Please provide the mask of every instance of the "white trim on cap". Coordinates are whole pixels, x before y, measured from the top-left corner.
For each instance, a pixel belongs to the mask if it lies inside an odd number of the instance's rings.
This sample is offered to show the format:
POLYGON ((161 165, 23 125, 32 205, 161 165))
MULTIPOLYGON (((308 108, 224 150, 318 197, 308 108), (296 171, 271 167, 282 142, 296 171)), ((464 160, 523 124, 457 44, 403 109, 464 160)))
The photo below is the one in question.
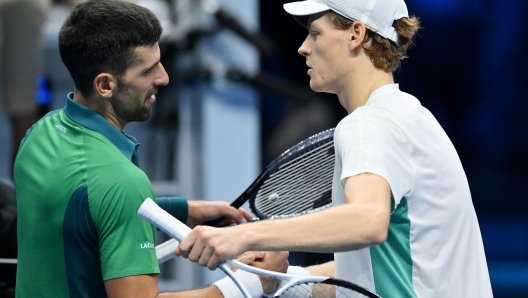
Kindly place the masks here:
POLYGON ((299 1, 295 2, 287 3, 283 5, 285 11, 292 15, 297 16, 301 16, 310 15, 318 13, 332 9, 324 4, 315 1, 309 0, 305 1, 299 1))

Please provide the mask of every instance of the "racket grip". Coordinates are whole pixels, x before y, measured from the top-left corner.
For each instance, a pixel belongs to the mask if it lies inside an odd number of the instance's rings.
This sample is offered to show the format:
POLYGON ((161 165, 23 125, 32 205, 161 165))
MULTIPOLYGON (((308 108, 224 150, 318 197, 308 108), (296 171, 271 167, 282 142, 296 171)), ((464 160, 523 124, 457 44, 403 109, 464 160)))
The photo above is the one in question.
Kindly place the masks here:
MULTIPOLYGON (((146 220, 153 224, 173 238, 180 241, 191 232, 191 229, 157 205, 152 199, 146 198, 144 202, 140 206, 136 214, 141 218, 146 220)), ((218 267, 232 278, 246 298, 251 298, 250 294, 244 287, 242 283, 225 262, 218 267)))
POLYGON ((158 264, 161 264, 175 257, 176 256, 174 252, 179 245, 179 242, 174 239, 171 239, 157 246, 156 247, 156 257, 157 255, 158 264))
POLYGON ((179 241, 183 239, 191 232, 190 228, 172 216, 167 212, 160 207, 151 199, 147 198, 141 205, 137 211, 137 215, 141 218, 146 220, 150 222, 166 233, 173 238, 179 241))

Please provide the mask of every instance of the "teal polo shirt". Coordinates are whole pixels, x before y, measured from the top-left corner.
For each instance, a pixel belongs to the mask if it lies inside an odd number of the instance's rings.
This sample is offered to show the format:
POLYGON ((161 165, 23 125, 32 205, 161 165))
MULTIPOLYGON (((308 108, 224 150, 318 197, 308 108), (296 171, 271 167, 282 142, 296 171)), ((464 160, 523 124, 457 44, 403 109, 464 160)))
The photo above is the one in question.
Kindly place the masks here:
MULTIPOLYGON (((15 161, 14 174, 18 213, 18 258, 16 292, 16 297, 107 297, 103 280, 143 274, 159 274, 159 268, 154 248, 156 227, 136 216, 137 210, 146 197, 156 199, 149 179, 139 167, 138 146, 136 139, 117 129, 98 113, 73 101, 71 92, 66 105, 63 109, 51 112, 38 121, 28 132, 20 148, 15 161)), ((187 218, 187 202, 182 198, 161 198, 157 203, 184 222, 187 218)))

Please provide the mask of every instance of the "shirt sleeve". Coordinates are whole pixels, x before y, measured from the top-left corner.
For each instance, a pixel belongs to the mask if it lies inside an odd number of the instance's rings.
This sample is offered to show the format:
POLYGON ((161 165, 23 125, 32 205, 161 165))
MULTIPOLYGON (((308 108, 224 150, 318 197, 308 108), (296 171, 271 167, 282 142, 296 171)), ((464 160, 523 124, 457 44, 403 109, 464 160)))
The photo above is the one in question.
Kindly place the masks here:
POLYGON ((101 172, 90 185, 94 186, 91 192, 89 187, 90 207, 99 238, 100 262, 104 280, 134 275, 149 274, 160 274, 155 248, 156 227, 147 221, 137 217, 137 210, 145 198, 155 198, 150 182, 144 173, 138 168, 123 167, 120 171, 121 175, 111 175, 119 165, 113 165, 113 171, 101 172))
POLYGON ((340 174, 340 182, 343 187, 345 178, 364 173, 372 173, 380 176, 387 180, 390 186, 396 206, 403 197, 411 196, 413 183, 413 170, 409 155, 408 145, 406 137, 395 122, 382 111, 371 110, 366 112, 364 108, 359 108, 340 122, 335 131, 335 137, 336 162, 340 163, 342 170, 340 174))
POLYGON ((188 204, 186 199, 182 197, 161 197, 156 199, 156 203, 163 209, 183 223, 187 223, 188 213, 188 204))

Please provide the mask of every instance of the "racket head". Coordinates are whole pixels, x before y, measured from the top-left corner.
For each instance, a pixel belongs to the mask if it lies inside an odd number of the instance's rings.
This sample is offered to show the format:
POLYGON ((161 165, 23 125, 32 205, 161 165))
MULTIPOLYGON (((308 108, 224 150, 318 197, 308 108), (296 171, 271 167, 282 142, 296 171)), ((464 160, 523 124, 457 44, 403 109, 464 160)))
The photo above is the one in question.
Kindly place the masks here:
POLYGON ((299 280, 294 283, 286 285, 283 289, 279 289, 273 297, 288 298, 298 298, 302 297, 319 298, 378 298, 382 297, 365 288, 350 282, 338 279, 329 278, 319 281, 312 281, 309 279, 303 280, 299 280))
POLYGON ((331 197, 331 187, 335 161, 334 143, 334 127, 307 138, 288 149, 267 166, 266 170, 257 178, 258 184, 251 187, 251 193, 249 199, 249 204, 253 213, 260 219, 267 219, 291 217, 323 210, 332 206, 331 197))

